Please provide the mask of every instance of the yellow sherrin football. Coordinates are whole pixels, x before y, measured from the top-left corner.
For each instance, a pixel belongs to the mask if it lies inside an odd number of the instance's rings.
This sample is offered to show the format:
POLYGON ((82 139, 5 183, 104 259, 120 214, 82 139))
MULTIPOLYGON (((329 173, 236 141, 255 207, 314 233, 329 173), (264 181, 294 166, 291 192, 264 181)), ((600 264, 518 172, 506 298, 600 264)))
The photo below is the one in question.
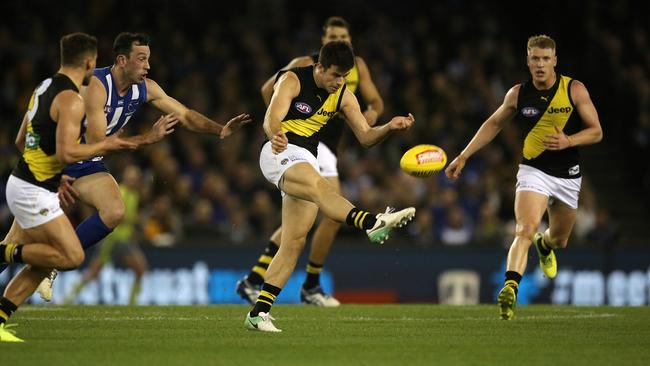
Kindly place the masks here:
POLYGON ((410 175, 418 177, 428 177, 436 173, 444 168, 447 162, 446 152, 441 148, 437 146, 424 144, 415 146, 404 153, 400 161, 400 166, 403 171, 410 175))

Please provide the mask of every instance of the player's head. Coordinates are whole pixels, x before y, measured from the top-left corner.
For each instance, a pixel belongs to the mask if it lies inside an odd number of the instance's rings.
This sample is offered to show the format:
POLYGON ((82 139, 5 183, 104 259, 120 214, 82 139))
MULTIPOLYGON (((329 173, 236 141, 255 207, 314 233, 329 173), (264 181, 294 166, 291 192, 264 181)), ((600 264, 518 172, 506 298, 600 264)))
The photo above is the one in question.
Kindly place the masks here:
POLYGON ((342 41, 336 41, 325 44, 320 50, 318 63, 315 66, 316 70, 316 74, 319 79, 319 86, 327 90, 330 94, 334 93, 345 84, 345 78, 354 65, 355 57, 351 46, 348 42, 342 41))
POLYGON ((554 77, 554 68, 557 63, 556 48, 555 41, 547 35, 536 35, 528 38, 527 49, 527 64, 531 73, 533 80, 542 83, 547 82, 550 78, 554 77))
POLYGON ((97 38, 84 33, 73 33, 63 36, 60 40, 60 46, 61 66, 65 67, 80 68, 84 70, 84 76, 82 84, 87 86, 93 74, 93 71, 96 66, 97 52, 97 38))
POLYGON ((115 57, 115 66, 122 68, 130 82, 137 83, 142 82, 147 75, 150 68, 149 61, 150 56, 149 39, 149 35, 142 33, 136 33, 122 32, 115 38, 113 46, 115 57))
POLYGON ((321 39, 323 45, 333 41, 343 41, 351 43, 351 38, 349 30, 349 25, 347 21, 341 17, 333 16, 326 20, 323 26, 323 34, 321 39))

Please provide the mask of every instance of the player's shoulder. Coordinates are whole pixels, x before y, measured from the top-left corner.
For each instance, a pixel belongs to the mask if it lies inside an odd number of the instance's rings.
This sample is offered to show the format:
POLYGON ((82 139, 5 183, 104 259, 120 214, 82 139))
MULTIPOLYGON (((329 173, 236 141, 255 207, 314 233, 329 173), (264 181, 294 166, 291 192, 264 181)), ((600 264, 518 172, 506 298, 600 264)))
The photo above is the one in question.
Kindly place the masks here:
POLYGON ((355 62, 358 67, 367 67, 367 65, 363 57, 356 55, 355 56, 355 62))
POLYGON ((506 96, 506 98, 510 97, 514 97, 514 98, 518 97, 519 94, 523 85, 522 83, 519 83, 514 85, 507 91, 506 96))
POLYGON ((74 113, 79 112, 83 113, 84 109, 83 99, 81 95, 76 90, 70 89, 65 89, 58 93, 52 102, 57 109, 61 110, 65 109, 69 111, 74 113))
POLYGON ((585 87, 584 83, 577 79, 571 78, 569 87, 573 90, 577 90, 579 89, 586 90, 586 85, 585 87))
POLYGON ((314 61, 312 57, 308 55, 303 56, 297 57, 291 60, 289 64, 285 67, 285 71, 292 68, 303 67, 309 66, 314 64, 314 61))

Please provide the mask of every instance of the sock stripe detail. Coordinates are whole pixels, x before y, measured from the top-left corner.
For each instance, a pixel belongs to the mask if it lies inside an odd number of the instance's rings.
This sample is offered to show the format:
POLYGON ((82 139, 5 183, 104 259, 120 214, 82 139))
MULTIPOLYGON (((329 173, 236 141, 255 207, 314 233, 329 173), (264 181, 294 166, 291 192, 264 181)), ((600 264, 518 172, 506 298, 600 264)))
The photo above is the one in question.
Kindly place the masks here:
POLYGON ((270 264, 273 258, 272 256, 264 255, 262 255, 258 260, 259 263, 266 264, 270 264))
POLYGON ((264 299, 260 297, 258 297, 257 302, 261 302, 269 305, 270 306, 274 305, 273 304, 273 303, 268 301, 264 299))
POLYGON ((4 321, 8 321, 9 317, 9 315, 2 310, 0 310, 0 319, 1 317, 4 321))
POLYGON ((7 244, 5 250, 4 256, 5 258, 5 262, 12 263, 14 262, 13 254, 17 245, 15 244, 7 244))
POLYGON ((356 215, 355 219, 354 220, 354 226, 361 229, 363 228, 363 223, 365 218, 368 214, 370 212, 366 211, 359 210, 356 215))
POLYGON ((259 296, 261 297, 263 296, 268 298, 272 301, 274 302, 275 301, 277 296, 272 294, 273 293, 267 292, 269 291, 262 290, 259 296))
POLYGON ((256 273, 263 277, 264 277, 265 273, 266 273, 267 269, 256 265, 252 268, 252 272, 256 273))
POLYGON ((308 264, 306 270, 307 273, 314 274, 319 274, 321 273, 323 269, 322 266, 317 267, 310 264, 308 264))
POLYGON ((361 227, 358 224, 359 219, 361 216, 363 212, 364 211, 358 211, 354 219, 354 226, 357 227, 361 227))
POLYGON ((369 213, 369 212, 365 211, 367 212, 364 212, 359 221, 359 226, 357 227, 362 228, 363 228, 363 223, 366 217, 369 213))

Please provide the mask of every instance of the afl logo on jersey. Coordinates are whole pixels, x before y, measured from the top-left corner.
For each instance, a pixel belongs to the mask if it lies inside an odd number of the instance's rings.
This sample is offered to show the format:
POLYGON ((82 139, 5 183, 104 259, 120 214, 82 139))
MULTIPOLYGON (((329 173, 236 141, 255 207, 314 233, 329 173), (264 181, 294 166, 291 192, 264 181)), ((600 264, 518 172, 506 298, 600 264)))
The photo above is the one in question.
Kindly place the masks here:
POLYGON ((312 111, 312 107, 307 104, 303 102, 296 102, 294 105, 295 108, 301 113, 306 114, 310 114, 312 111))
POLYGON ((539 114, 539 110, 533 107, 524 107, 521 112, 524 117, 533 117, 539 114))

